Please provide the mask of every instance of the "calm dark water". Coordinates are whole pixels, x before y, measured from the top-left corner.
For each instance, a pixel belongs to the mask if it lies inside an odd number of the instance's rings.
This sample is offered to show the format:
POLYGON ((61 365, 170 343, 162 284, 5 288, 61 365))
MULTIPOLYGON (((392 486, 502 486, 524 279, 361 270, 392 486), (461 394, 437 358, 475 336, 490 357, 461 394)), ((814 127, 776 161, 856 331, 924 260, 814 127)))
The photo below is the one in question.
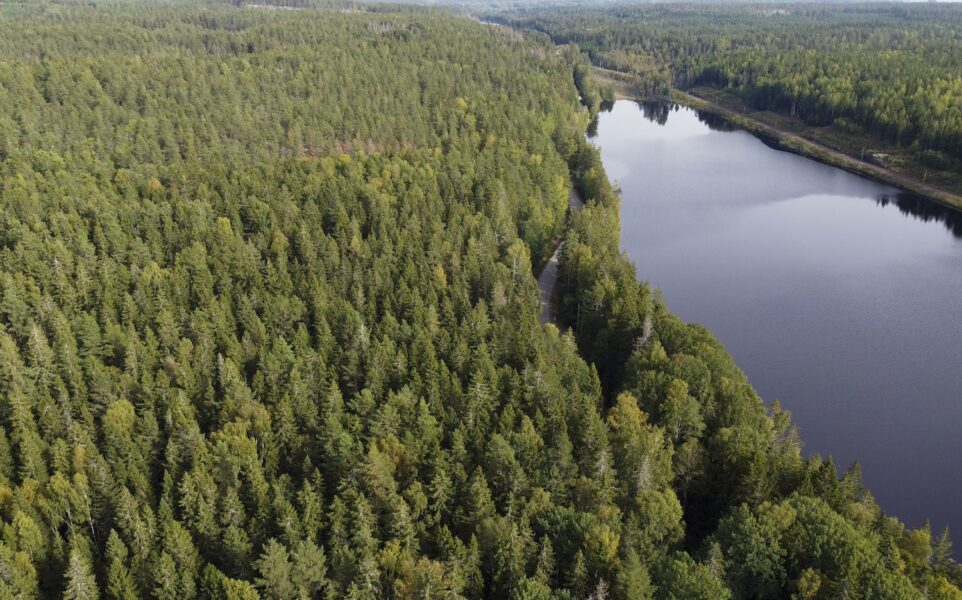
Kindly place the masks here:
POLYGON ((778 400, 792 412, 808 451, 833 456, 842 470, 858 458, 867 484, 884 510, 917 527, 929 517, 936 532, 946 525, 962 540, 962 242, 962 216, 895 189, 792 154, 774 150, 745 131, 726 129, 688 109, 647 108, 622 100, 601 117, 593 140, 600 148, 607 173, 622 189, 622 245, 636 265, 639 277, 662 289, 670 309, 684 319, 705 324, 719 337, 766 401, 778 400))

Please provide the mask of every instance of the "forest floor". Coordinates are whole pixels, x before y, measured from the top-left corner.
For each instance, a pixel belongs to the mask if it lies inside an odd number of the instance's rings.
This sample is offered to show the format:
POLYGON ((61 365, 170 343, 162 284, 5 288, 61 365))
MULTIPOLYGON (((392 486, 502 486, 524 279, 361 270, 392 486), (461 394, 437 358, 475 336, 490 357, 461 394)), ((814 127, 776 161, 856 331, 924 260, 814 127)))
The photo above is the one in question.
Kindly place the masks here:
MULTIPOLYGON (((690 93, 672 89, 671 101, 719 116, 739 127, 748 130, 776 148, 802 155, 862 176, 897 187, 955 209, 962 210, 962 173, 927 169, 913 161, 906 151, 865 136, 849 135, 829 127, 813 127, 806 125, 799 119, 767 111, 758 111, 746 106, 740 99, 723 91, 710 88, 694 88, 690 93), (884 166, 863 160, 872 153, 885 154, 892 166, 884 166)), ((624 82, 619 73, 595 67, 595 75, 612 86, 619 98, 638 100, 631 93, 629 84, 624 82)))
MULTIPOLYGON (((553 322, 552 306, 559 270, 559 263, 561 247, 560 237, 553 253, 541 269, 537 279, 540 295, 541 311, 541 324, 553 322)), ((580 211, 584 206, 584 202, 578 191, 573 188, 570 192, 568 201, 569 215, 576 211, 580 211)))

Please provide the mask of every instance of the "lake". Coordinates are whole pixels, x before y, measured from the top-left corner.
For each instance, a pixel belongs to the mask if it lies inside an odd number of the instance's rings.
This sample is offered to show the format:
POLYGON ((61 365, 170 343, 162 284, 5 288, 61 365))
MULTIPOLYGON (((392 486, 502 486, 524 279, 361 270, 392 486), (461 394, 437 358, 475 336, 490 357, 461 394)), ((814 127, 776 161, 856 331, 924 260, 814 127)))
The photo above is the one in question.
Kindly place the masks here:
POLYGON ((883 509, 915 527, 930 518, 936 535, 946 525, 962 540, 962 215, 893 188, 790 153, 775 150, 745 131, 732 129, 691 109, 618 101, 610 112, 602 113, 591 141, 600 147, 607 174, 622 190, 622 246, 636 265, 638 276, 662 290, 669 308, 684 320, 705 324, 729 350, 766 402, 777 399, 793 413, 807 452, 833 456, 841 471, 858 459, 867 485, 883 509))

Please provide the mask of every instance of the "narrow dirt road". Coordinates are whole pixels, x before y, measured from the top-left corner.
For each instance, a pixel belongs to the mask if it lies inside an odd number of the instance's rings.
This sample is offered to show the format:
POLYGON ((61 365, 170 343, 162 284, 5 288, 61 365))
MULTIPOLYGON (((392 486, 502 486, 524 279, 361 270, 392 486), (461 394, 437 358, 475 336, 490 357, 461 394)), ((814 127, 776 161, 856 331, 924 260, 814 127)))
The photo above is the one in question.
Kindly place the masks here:
MULTIPOLYGON (((553 321, 552 301, 559 273, 559 262, 561 247, 560 243, 538 276, 538 285, 540 293, 540 301, 542 310, 540 318, 542 325, 553 321)), ((571 189, 568 200, 569 214, 581 210, 584 206, 584 202, 577 190, 571 189)))

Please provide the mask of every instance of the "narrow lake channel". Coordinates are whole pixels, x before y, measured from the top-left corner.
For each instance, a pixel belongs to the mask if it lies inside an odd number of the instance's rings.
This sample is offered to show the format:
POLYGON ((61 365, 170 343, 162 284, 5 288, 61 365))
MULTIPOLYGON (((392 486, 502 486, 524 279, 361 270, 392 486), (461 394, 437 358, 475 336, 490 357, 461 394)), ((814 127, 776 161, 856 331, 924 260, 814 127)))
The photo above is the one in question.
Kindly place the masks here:
POLYGON ((610 112, 602 113, 592 140, 600 148, 607 174, 622 190, 622 246, 636 265, 638 276, 663 291, 668 307, 685 320, 705 324, 728 349, 767 403, 777 399, 793 413, 807 452, 833 456, 842 471, 858 459, 866 484, 884 510, 917 527, 930 517, 935 534, 948 524, 957 540, 962 540, 962 214, 798 155, 774 150, 747 132, 726 127, 690 109, 618 101, 610 112))

